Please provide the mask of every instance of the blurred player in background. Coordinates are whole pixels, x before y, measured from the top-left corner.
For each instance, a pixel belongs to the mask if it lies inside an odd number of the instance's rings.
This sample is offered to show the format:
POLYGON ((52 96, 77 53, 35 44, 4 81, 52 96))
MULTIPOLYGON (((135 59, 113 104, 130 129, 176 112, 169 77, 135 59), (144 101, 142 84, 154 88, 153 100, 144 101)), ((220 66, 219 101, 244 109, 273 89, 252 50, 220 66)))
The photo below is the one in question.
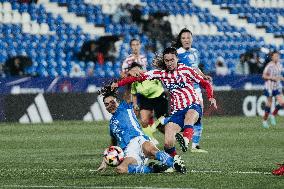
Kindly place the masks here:
MULTIPOLYGON (((134 109, 139 110, 140 114, 141 123, 144 131, 146 135, 147 135, 152 139, 155 144, 158 144, 158 141, 154 138, 153 134, 157 128, 164 134, 164 129, 163 125, 159 124, 159 120, 157 120, 155 124, 152 123, 153 117, 153 113, 157 119, 161 118, 162 120, 162 116, 168 116, 168 100, 163 87, 161 81, 157 80, 146 80, 142 82, 136 82, 131 84, 131 93, 133 96, 132 100, 133 100, 134 109)), ((128 70, 129 74, 143 71, 142 66, 137 63, 133 63, 128 70)))
MULTIPOLYGON (((174 45, 177 49, 178 56, 179 62, 180 62, 186 65, 195 69, 197 73, 203 77, 205 79, 213 80, 212 79, 212 78, 202 73, 198 67, 200 62, 199 61, 199 53, 197 49, 191 47, 192 45, 193 38, 192 37, 192 32, 185 28, 180 31, 180 32, 177 37, 176 43, 174 45)), ((192 140, 192 147, 191 152, 196 152, 207 153, 207 151, 200 148, 200 142, 203 128, 203 124, 201 122, 199 123, 194 128, 194 134, 192 140)), ((194 88, 199 98, 202 109, 204 108, 203 103, 203 99, 201 89, 198 83, 194 83, 194 88)))
POLYGON ((193 87, 193 83, 199 83, 206 90, 210 104, 217 108, 216 101, 213 96, 213 90, 211 84, 200 76, 194 69, 179 63, 178 62, 177 52, 175 48, 169 47, 164 50, 162 57, 155 57, 153 65, 159 69, 149 71, 141 74, 139 77, 128 77, 112 84, 112 88, 116 88, 122 86, 138 81, 157 79, 161 80, 170 93, 171 107, 171 116, 165 128, 165 151, 172 156, 176 155, 175 140, 177 140, 180 144, 183 152, 188 151, 188 145, 192 138, 193 134, 193 129, 201 120, 202 114, 202 110, 199 99, 193 87), (178 133, 183 130, 183 135, 178 133))
POLYGON ((268 119, 269 117, 271 125, 276 125, 275 115, 277 115, 278 111, 284 107, 284 101, 282 91, 282 86, 281 81, 284 81, 284 77, 282 75, 283 68, 280 62, 280 58, 279 53, 278 51, 273 51, 271 54, 271 60, 266 66, 263 72, 262 76, 265 81, 265 87, 264 94, 267 98, 267 100, 265 106, 265 113, 263 117, 263 123, 262 123, 264 128, 269 128, 268 119), (278 102, 272 114, 270 114, 271 110, 272 103, 273 97, 275 97, 277 102, 278 102))
MULTIPOLYGON (((149 99, 155 98, 160 96, 159 92, 164 91, 161 85, 160 81, 148 81, 144 83, 137 83, 132 86, 132 90, 130 86, 126 86, 126 91, 124 94, 124 98, 129 97, 130 90, 134 94, 142 94, 138 96, 133 95, 131 99, 126 100, 134 102, 134 107, 137 112, 139 112, 141 121, 143 128, 143 130, 157 145, 158 141, 154 138, 153 133, 155 132, 156 128, 159 124, 158 120, 155 124, 154 121, 153 106, 150 104, 153 102, 149 102, 149 99), (141 107, 138 106, 139 103, 141 107)), ((132 66, 133 63, 138 64, 143 71, 146 71, 147 65, 147 60, 146 56, 141 54, 141 44, 139 40, 134 38, 130 42, 130 46, 132 54, 131 54, 124 60, 122 64, 122 68, 121 77, 123 78, 129 75, 129 71, 131 68, 134 72, 134 68, 132 66)), ((156 109, 156 118, 161 118, 159 117, 165 114, 165 113, 158 110, 158 108, 154 108, 156 109)), ((161 99, 161 98, 153 101, 162 100, 159 105, 166 104, 165 99, 161 99)), ((166 108, 162 110, 169 110, 166 108)), ((137 70, 137 67, 135 66, 137 70)))
POLYGON ((129 69, 132 64, 132 63, 136 62, 137 64, 141 65, 142 69, 146 71, 147 65, 147 60, 146 56, 141 54, 141 44, 139 40, 134 38, 130 42, 131 54, 123 61, 122 66, 121 77, 123 78, 127 76, 128 69, 129 69))
MULTIPOLYGON (((130 44, 131 54, 127 56, 127 57, 123 62, 122 64, 121 77, 122 78, 126 77, 128 74, 128 70, 131 65, 135 62, 142 66, 143 70, 145 70, 146 72, 147 63, 148 65, 146 56, 141 54, 141 45, 140 40, 139 40, 135 38, 133 39, 131 39, 130 44)), ((130 85, 126 87, 124 94, 124 99, 128 102, 132 101, 130 94, 131 87, 130 85)))
MULTIPOLYGON (((173 168, 177 171, 182 173, 186 173, 186 169, 184 163, 181 159, 181 157, 177 155, 174 157, 169 156, 166 152, 159 150, 149 139, 142 131, 139 123, 133 110, 133 107, 131 103, 130 104, 124 101, 119 102, 116 90, 112 91, 110 86, 102 88, 101 93, 103 96, 103 101, 107 111, 112 114, 109 127, 112 140, 111 145, 119 145, 123 150, 125 154, 125 157, 123 161, 115 170, 119 173, 143 173, 162 172, 166 170, 164 167, 169 168, 173 168), (149 158, 154 159, 160 161, 163 165, 155 164, 149 165, 145 165, 148 159, 149 158)), ((100 171, 105 170, 107 166, 104 160, 103 160, 100 166, 97 170, 100 171)))

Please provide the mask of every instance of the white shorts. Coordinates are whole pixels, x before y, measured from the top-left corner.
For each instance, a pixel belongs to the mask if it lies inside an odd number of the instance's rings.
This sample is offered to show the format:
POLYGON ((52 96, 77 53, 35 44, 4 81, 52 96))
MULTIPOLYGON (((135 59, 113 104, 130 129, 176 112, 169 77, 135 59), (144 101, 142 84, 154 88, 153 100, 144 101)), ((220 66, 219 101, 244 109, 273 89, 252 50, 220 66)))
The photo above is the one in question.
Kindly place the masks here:
POLYGON ((201 88, 196 88, 195 90, 198 97, 200 101, 203 101, 203 96, 202 95, 201 88))
POLYGON ((135 159, 136 159, 138 165, 145 165, 147 163, 148 159, 147 157, 146 159, 144 152, 143 154, 142 146, 144 142, 149 141, 142 136, 139 136, 132 139, 131 140, 127 146, 124 151, 125 155, 125 159, 127 157, 131 157, 135 159))

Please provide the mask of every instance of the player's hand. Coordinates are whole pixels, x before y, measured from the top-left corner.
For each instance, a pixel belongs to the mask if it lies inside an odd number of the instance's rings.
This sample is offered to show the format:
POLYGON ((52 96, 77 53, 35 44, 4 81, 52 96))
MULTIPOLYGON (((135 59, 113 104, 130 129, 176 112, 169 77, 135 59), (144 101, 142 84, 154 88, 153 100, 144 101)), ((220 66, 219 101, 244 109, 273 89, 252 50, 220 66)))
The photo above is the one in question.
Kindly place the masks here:
POLYGON ((118 88, 118 83, 114 82, 111 84, 111 90, 116 90, 114 89, 118 88))
POLYGON ((139 111, 140 109, 138 105, 139 104, 133 104, 134 110, 139 111))
POLYGON ((212 106, 216 109, 217 109, 217 105, 216 100, 215 98, 211 98, 209 99, 210 103, 210 106, 212 106))
POLYGON ((95 170, 101 172, 102 172, 106 170, 107 166, 107 165, 104 160, 103 160, 101 164, 98 169, 95 170))
POLYGON ((272 77, 271 80, 277 82, 277 81, 281 81, 282 79, 282 77, 272 77))
POLYGON ((123 78, 127 77, 127 74, 126 73, 122 71, 120 74, 121 78, 123 78))
POLYGON ((139 111, 140 109, 138 105, 136 104, 133 105, 134 108, 134 112, 137 117, 139 116, 139 111))

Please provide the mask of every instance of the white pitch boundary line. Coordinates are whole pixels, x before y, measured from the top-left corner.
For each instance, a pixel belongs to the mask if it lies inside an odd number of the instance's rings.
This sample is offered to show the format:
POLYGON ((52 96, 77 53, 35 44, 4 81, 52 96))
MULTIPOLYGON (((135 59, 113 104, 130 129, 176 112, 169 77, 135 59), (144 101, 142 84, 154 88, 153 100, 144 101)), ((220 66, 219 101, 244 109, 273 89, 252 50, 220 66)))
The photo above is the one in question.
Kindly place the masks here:
MULTIPOLYGON (((269 175, 272 173, 270 172, 249 171, 231 171, 213 170, 190 170, 187 172, 194 173, 218 173, 223 174, 221 173, 230 174, 260 174, 269 175)), ((8 171, 17 171, 26 170, 24 171, 32 170, 49 171, 71 171, 69 170, 76 171, 84 171, 95 172, 99 172, 99 171, 91 169, 90 170, 82 169, 56 169, 58 168, 50 169, 36 169, 30 168, 32 169, 27 168, 21 169, 16 168, 12 169, 8 169, 8 171)), ((1 169, 0 167, 0 171, 2 170, 6 170, 7 172, 7 169, 1 169)))
POLYGON ((271 175, 271 173, 270 172, 266 172, 250 171, 227 171, 211 170, 192 170, 189 172, 194 173, 222 173, 237 174, 258 174, 271 175))
MULTIPOLYGON (((187 172, 194 173, 218 173, 223 174, 221 173, 232 174, 258 174, 271 175, 271 173, 270 172, 266 172, 250 171, 229 171, 213 170, 191 170, 187 172)), ((89 170, 92 172, 98 172, 95 170, 89 170)))
MULTIPOLYGON (((271 175, 271 172, 267 172, 251 171, 231 171, 213 170, 188 170, 189 173, 211 173, 228 174, 258 174, 271 175)), ((68 169, 56 169, 58 168, 50 169, 30 169, 26 168, 22 169, 17 169, 17 168, 15 169, 8 169, 10 171, 17 171, 26 170, 24 171, 32 170, 49 171, 71 171, 68 169)), ((73 171, 83 171, 96 172, 100 173, 99 171, 90 169, 91 170, 81 169, 70 169, 73 171)), ((0 172, 2 170, 4 170, 0 168, 0 172)), ((7 169, 4 169, 5 170, 7 171, 7 169)))

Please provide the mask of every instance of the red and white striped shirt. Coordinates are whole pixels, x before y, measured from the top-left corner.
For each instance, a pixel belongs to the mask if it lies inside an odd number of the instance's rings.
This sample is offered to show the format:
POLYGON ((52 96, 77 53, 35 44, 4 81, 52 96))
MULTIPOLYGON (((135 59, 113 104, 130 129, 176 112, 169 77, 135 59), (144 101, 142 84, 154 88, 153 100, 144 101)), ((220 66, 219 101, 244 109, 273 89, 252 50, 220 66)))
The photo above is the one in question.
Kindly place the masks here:
MULTIPOLYGON (((269 62, 266 66, 263 72, 263 75, 266 75, 272 77, 282 77, 282 74, 283 68, 280 62, 276 63, 276 64, 272 62, 269 62)), ((265 83, 265 89, 271 91, 279 89, 282 89, 282 86, 281 81, 266 80, 265 83)))
POLYGON ((194 83, 198 83, 206 90, 208 98, 213 98, 213 89, 210 83, 202 78, 194 69, 184 65, 185 64, 178 64, 177 68, 173 71, 169 72, 164 70, 153 70, 146 72, 140 77, 128 77, 123 79, 118 82, 118 86, 123 86, 131 83, 136 81, 140 81, 152 79, 158 79, 162 81, 164 85, 168 90, 170 94, 171 106, 171 114, 175 113, 176 111, 181 110, 185 108, 193 103, 200 103, 198 96, 195 91, 193 85, 194 83))
POLYGON ((123 61, 122 66, 122 71, 125 72, 126 72, 129 67, 130 67, 133 62, 135 62, 142 66, 143 70, 147 71, 146 70, 147 64, 147 58, 143 55, 139 55, 139 56, 137 59, 134 54, 131 54, 123 61))

